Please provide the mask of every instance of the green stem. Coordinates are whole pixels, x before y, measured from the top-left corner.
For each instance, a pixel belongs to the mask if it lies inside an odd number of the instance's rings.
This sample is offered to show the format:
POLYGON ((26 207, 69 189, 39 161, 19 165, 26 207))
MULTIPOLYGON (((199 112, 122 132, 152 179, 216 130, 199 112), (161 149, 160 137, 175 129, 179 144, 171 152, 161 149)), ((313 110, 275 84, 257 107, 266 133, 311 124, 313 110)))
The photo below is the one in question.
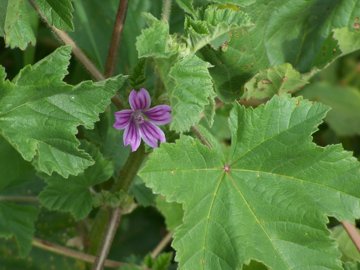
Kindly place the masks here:
POLYGON ((132 182, 141 166, 143 161, 145 157, 145 151, 144 146, 145 145, 141 144, 137 151, 131 153, 122 169, 121 169, 117 178, 117 180, 114 184, 112 190, 115 191, 123 190, 127 192, 130 187, 132 182))

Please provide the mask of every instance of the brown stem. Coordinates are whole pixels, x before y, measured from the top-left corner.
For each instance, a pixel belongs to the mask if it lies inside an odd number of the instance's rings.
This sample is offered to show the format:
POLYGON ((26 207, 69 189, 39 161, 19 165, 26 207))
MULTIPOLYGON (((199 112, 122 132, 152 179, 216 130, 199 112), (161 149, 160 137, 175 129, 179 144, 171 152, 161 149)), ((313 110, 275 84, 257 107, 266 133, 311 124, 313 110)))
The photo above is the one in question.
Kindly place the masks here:
POLYGON ((121 38, 125 19, 128 2, 128 0, 120 0, 120 1, 117 12, 115 23, 113 30, 111 42, 106 62, 105 69, 105 77, 109 77, 113 75, 115 68, 116 61, 118 52, 118 48, 120 47, 121 38))
POLYGON ((169 243, 171 242, 172 238, 172 234, 170 233, 168 233, 158 244, 150 254, 152 258, 156 258, 169 243))
POLYGON ((358 231, 354 225, 346 221, 341 221, 342 225, 351 239, 355 245, 358 251, 360 252, 360 235, 358 231))
MULTIPOLYGON (((105 77, 97 68, 81 49, 77 46, 73 39, 65 32, 56 28, 49 23, 38 7, 34 0, 29 0, 30 3, 34 8, 39 15, 42 20, 50 29, 60 41, 66 45, 70 45, 72 49, 73 54, 77 59, 85 68, 91 75, 95 80, 100 81, 105 79, 105 77)), ((118 108, 122 108, 122 104, 120 99, 115 95, 111 100, 114 105, 118 108)))
POLYGON ((120 208, 115 208, 112 213, 111 219, 106 231, 106 234, 103 240, 102 247, 101 245, 100 251, 96 258, 96 259, 92 268, 92 270, 101 270, 103 269, 114 238, 121 219, 121 212, 120 208))
MULTIPOLYGON (((94 256, 78 251, 67 248, 50 242, 36 238, 35 237, 32 241, 32 245, 41 249, 42 249, 61 255, 84 261, 90 263, 94 263, 95 259, 96 259, 95 256, 94 256)), ((105 261, 104 265, 107 267, 116 268, 127 265, 126 263, 110 260, 105 260, 105 261)))

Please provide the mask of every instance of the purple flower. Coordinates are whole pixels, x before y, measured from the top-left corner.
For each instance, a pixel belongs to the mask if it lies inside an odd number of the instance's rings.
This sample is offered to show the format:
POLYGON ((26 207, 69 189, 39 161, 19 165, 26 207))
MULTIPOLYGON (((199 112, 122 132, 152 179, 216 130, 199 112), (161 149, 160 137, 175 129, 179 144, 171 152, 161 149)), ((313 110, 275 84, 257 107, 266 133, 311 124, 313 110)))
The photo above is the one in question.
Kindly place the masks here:
POLYGON ((171 107, 167 105, 160 105, 150 108, 151 100, 149 93, 146 89, 142 88, 139 92, 132 90, 129 96, 129 101, 131 108, 115 112, 115 122, 113 127, 117 129, 125 129, 123 137, 124 145, 131 145, 132 151, 136 151, 140 145, 142 138, 145 143, 154 148, 158 147, 158 141, 162 142, 166 141, 164 133, 157 125, 161 125, 168 124, 171 120, 171 107))

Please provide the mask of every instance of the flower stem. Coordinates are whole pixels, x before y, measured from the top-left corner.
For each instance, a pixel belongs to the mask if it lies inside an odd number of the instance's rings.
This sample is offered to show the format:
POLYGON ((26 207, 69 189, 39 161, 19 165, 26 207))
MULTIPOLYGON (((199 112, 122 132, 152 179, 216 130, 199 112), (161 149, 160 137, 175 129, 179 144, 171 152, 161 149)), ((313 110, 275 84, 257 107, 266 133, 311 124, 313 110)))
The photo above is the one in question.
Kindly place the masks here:
POLYGON ((120 45, 121 40, 121 36, 126 16, 126 13, 128 2, 127 0, 120 0, 116 17, 115 24, 113 30, 111 42, 106 62, 105 69, 105 77, 109 77, 113 75, 115 68, 115 66, 120 45))
POLYGON ((117 191, 122 190, 127 191, 130 187, 132 182, 141 166, 143 161, 145 157, 145 151, 144 146, 145 145, 141 144, 137 151, 131 153, 128 158, 125 164, 120 171, 116 181, 112 189, 113 191, 117 191))

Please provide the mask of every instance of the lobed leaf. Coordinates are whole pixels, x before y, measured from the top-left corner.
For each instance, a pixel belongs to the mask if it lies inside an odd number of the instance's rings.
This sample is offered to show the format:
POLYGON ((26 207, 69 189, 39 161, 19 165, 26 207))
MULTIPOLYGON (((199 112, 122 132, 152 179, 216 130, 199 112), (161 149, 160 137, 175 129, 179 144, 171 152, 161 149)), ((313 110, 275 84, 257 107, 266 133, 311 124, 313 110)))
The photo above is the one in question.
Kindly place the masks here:
POLYGON ((5 70, 0 67, 0 133, 22 156, 26 161, 31 161, 37 169, 50 175, 54 171, 65 177, 78 174, 93 163, 92 157, 78 147, 80 143, 76 138, 77 126, 82 125, 86 128, 93 128, 94 122, 98 120, 98 114, 103 112, 118 88, 123 84, 124 79, 121 75, 104 81, 95 83, 86 81, 74 86, 66 84, 62 80, 67 73, 66 69, 70 58, 71 47, 62 47, 33 66, 26 66, 11 82, 5 79, 5 70))
POLYGON ((311 142, 311 136, 324 117, 329 108, 324 105, 286 96, 275 96, 266 104, 255 109, 235 106, 230 117, 230 125, 232 133, 231 148, 223 152, 218 148, 209 149, 190 137, 183 136, 174 144, 164 144, 154 152, 140 174, 145 183, 156 193, 163 195, 169 201, 183 203, 184 213, 183 224, 175 230, 173 246, 176 250, 180 269, 240 269, 252 260, 263 263, 272 269, 341 269, 340 254, 326 227, 327 220, 326 216, 332 216, 340 220, 352 220, 360 216, 360 190, 359 179, 360 167, 358 162, 338 144, 322 148, 311 142))

